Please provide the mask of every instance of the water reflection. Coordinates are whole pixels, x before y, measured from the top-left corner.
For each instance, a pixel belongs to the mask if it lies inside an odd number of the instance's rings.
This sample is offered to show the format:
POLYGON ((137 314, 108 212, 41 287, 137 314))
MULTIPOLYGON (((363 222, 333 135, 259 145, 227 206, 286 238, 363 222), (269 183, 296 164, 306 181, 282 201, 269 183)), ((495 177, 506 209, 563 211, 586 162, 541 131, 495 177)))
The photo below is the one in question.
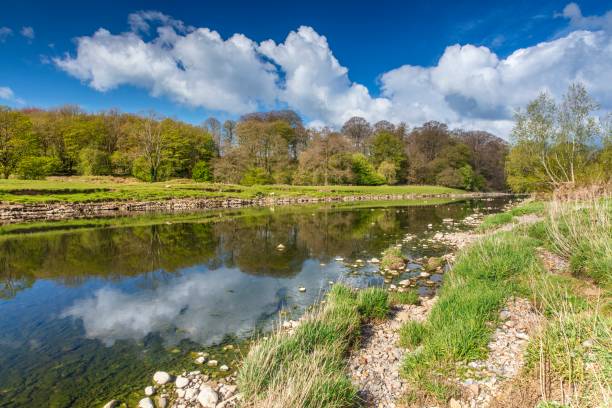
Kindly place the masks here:
MULTIPOLYGON (((329 281, 346 280, 352 285, 382 284, 382 278, 374 265, 352 268, 353 260, 380 257, 380 252, 409 233, 426 240, 438 230, 449 227, 441 222, 445 218, 462 219, 477 207, 495 211, 508 201, 503 199, 492 202, 473 201, 431 206, 375 206, 359 208, 310 207, 233 211, 230 217, 223 211, 153 219, 117 220, 118 226, 109 221, 104 227, 79 230, 76 222, 65 231, 58 230, 42 233, 0 236, 0 406, 92 406, 142 386, 152 371, 161 368, 195 369, 187 351, 221 342, 225 339, 247 337, 257 329, 270 327, 282 308, 299 313, 326 290, 329 281), (338 256, 345 258, 348 264, 333 261, 338 256), (175 355, 168 352, 173 346, 182 352, 175 355), (305 294, 297 290, 302 286, 308 289, 305 294)), ((419 246, 416 238, 405 251, 414 257, 444 253, 444 247, 419 246)))

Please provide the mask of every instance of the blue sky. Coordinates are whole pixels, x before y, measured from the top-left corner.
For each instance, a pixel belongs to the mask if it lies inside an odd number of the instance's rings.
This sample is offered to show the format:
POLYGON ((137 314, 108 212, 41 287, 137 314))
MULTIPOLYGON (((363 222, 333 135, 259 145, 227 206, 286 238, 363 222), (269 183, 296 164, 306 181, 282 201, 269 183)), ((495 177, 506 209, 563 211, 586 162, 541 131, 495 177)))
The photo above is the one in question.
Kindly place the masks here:
POLYGON ((44 1, 4 1, 0 18, 0 102, 16 107, 31 106, 49 107, 72 103, 91 111, 115 107, 134 112, 150 109, 196 123, 212 114, 222 118, 235 117, 252 109, 293 108, 313 125, 338 125, 356 113, 372 120, 406 121, 413 126, 431 118, 457 126, 486 129, 503 135, 508 133, 512 111, 543 89, 559 97, 569 82, 581 79, 607 109, 612 102, 608 83, 612 83, 612 1, 497 2, 484 1, 362 2, 337 1, 283 2, 134 1, 110 2, 44 1))

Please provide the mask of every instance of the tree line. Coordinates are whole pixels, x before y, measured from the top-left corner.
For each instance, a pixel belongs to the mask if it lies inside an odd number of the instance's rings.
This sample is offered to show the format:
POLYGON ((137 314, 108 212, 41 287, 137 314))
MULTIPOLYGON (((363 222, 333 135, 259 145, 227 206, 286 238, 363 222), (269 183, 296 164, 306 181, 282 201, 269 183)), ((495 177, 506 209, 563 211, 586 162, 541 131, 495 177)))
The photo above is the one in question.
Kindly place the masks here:
POLYGON ((270 183, 312 185, 351 184, 362 185, 403 184, 435 184, 471 190, 503 190, 506 184, 504 162, 509 149, 506 142, 486 132, 451 130, 443 123, 428 122, 411 130, 403 123, 395 125, 385 120, 372 124, 360 117, 350 118, 340 130, 307 128, 295 112, 287 110, 247 114, 236 121, 208 118, 199 126, 160 116, 152 112, 138 115, 111 110, 98 113, 88 113, 75 106, 65 106, 55 109, 12 109, 0 106, 0 174, 6 178, 40 179, 50 175, 98 175, 133 176, 145 181, 159 181, 171 178, 191 178, 198 181, 211 181, 249 185, 270 183))
POLYGON ((222 122, 212 117, 197 126, 150 112, 138 115, 111 110, 91 114, 71 105, 49 110, 0 108, 0 174, 6 178, 40 179, 50 175, 98 175, 131 176, 150 182, 179 178, 249 185, 264 184, 329 185, 435 184, 474 191, 511 189, 520 192, 554 189, 561 184, 609 180, 612 163, 612 115, 596 117, 599 107, 581 84, 572 84, 561 102, 544 93, 522 110, 517 111, 511 144, 485 131, 450 130, 444 123, 431 121, 410 130, 404 123, 394 124, 384 120, 372 124, 360 117, 349 118, 339 130, 307 128, 295 112, 288 110, 246 114, 237 121, 229 120, 222 122))

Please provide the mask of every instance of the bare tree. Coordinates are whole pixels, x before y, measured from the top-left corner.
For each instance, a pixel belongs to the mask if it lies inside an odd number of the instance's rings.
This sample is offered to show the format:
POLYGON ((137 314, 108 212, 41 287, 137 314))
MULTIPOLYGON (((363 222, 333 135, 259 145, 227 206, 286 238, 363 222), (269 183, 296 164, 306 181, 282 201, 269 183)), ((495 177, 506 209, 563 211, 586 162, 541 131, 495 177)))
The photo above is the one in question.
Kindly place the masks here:
POLYGON ((236 136, 235 134, 236 130, 236 122, 232 120, 226 120, 223 124, 223 141, 224 151, 230 148, 234 145, 236 136))
POLYGON ((355 116, 346 121, 343 126, 341 132, 346 136, 352 141, 356 149, 361 152, 365 154, 367 145, 366 141, 372 132, 372 128, 367 120, 361 117, 355 116))
POLYGON ((203 126, 213 137, 213 139, 220 152, 221 149, 221 125, 220 121, 213 117, 209 117, 204 121, 203 126))

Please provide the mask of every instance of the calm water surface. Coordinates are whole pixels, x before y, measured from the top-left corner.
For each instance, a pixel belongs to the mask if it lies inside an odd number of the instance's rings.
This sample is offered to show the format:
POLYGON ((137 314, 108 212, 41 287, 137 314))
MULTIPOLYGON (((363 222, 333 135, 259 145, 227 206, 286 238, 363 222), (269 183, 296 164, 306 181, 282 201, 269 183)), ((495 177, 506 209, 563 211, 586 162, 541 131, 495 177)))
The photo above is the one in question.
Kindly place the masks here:
MULTIPOLYGON (((341 280, 353 286, 384 285, 383 278, 375 265, 354 266, 356 260, 380 256, 381 251, 410 234, 417 237, 402 247, 408 257, 445 254, 447 248, 427 241, 438 231, 467 227, 461 224, 452 227, 442 222, 445 217, 460 220, 476 211, 490 213, 499 211, 509 198, 452 202, 362 204, 358 207, 289 207, 209 212, 196 214, 42 224, 0 235, 0 407, 47 407, 97 406, 113 398, 136 399, 155 370, 203 369, 194 363, 192 352, 207 349, 214 357, 231 366, 248 344, 240 341, 272 326, 282 312, 297 317, 329 288, 329 282, 341 280), (222 350, 229 343, 238 346, 233 350, 222 350), (298 287, 308 288, 304 294, 298 287)), ((433 289, 427 285, 418 289, 425 295, 433 289)), ((222 374, 207 368, 213 376, 222 374)))

